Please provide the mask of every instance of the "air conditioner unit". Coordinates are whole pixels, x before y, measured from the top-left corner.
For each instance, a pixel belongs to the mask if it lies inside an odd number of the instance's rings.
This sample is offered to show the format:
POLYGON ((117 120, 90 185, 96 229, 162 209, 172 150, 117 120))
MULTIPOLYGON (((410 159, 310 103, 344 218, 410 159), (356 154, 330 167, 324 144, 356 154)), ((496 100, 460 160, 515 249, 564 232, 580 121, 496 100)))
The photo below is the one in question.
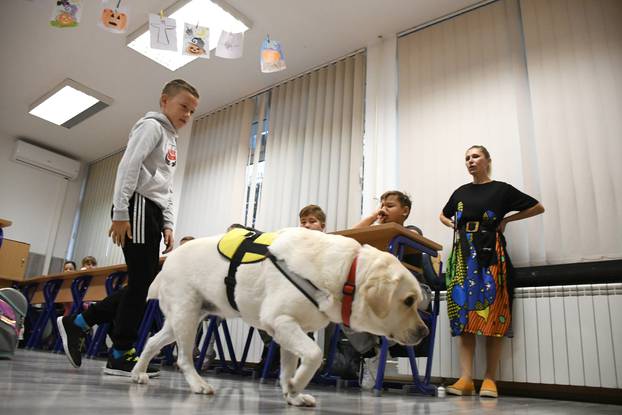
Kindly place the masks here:
POLYGON ((18 140, 15 149, 13 156, 13 160, 27 165, 45 170, 59 175, 71 180, 75 179, 78 175, 80 170, 80 162, 31 144, 24 141, 18 140))

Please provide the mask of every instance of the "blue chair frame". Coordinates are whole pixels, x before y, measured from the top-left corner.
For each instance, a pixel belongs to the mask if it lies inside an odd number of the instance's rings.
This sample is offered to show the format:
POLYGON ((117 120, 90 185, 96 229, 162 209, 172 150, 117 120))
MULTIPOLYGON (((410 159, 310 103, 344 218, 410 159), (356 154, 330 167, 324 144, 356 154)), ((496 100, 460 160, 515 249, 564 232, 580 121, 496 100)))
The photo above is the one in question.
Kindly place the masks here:
MULTIPOLYGON (((143 319, 140 325, 136 342, 135 347, 137 354, 140 355, 145 345, 150 333, 160 331, 164 322, 164 317, 159 307, 159 300, 152 299, 148 301, 143 319)), ((174 360, 173 355, 173 345, 167 345, 162 350, 165 357, 165 364, 172 365, 174 360)))
MULTIPOLYGON (((440 282, 436 282, 432 287, 434 294, 433 304, 431 313, 420 312, 422 319, 426 322, 430 329, 428 340, 427 362, 424 378, 420 377, 416 362, 416 357, 414 347, 408 345, 406 348, 411 369, 413 384, 405 386, 412 391, 432 396, 436 394, 436 387, 430 384, 436 329, 440 306, 440 282)), ((422 253, 434 257, 438 256, 437 252, 411 239, 401 235, 398 235, 392 239, 389 245, 389 252, 395 255, 398 259, 402 260, 407 247, 413 248, 422 253)), ((386 337, 381 337, 381 344, 378 369, 376 376, 376 381, 373 389, 376 396, 380 396, 385 385, 384 378, 389 345, 386 337)), ((439 277, 441 273, 439 268, 439 277)))
POLYGON ((214 337, 220 364, 218 369, 228 373, 248 375, 253 372, 244 369, 254 331, 254 327, 250 327, 247 336, 241 360, 237 360, 235 352, 226 320, 222 319, 220 324, 222 328, 230 358, 229 365, 226 361, 222 341, 218 329, 218 317, 214 316, 209 316, 210 323, 198 357, 195 362, 195 367, 197 371, 201 371, 207 352, 211 338, 214 337))
POLYGON ((43 290, 45 301, 42 312, 37 321, 26 343, 26 348, 29 349, 41 348, 42 335, 48 321, 51 321, 53 332, 57 339, 60 337, 57 328, 56 321, 57 315, 55 309, 55 300, 63 283, 63 279, 53 279, 44 283, 43 290))

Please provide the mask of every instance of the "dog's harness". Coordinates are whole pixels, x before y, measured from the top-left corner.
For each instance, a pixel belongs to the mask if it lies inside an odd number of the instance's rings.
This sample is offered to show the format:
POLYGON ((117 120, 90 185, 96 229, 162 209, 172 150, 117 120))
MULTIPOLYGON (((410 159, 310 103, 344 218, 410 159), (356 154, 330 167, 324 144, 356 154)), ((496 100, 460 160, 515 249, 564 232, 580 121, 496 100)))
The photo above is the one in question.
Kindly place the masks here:
MULTIPOLYGON (((319 309, 319 300, 327 296, 312 283, 289 269, 284 261, 278 259, 267 250, 277 237, 277 233, 264 233, 255 229, 239 227, 233 229, 223 236, 217 246, 219 253, 230 261, 228 273, 224 280, 227 290, 227 299, 234 310, 239 311, 235 298, 236 274, 238 267, 242 264, 248 264, 270 259, 277 269, 310 301, 319 309)), ((356 281, 357 255, 352 262, 348 277, 343 287, 343 295, 341 313, 343 323, 346 327, 350 327, 350 318, 352 311, 352 305, 356 289, 355 279, 356 281)))
POLYGON ((266 259, 270 259, 277 269, 308 299, 317 307, 319 299, 325 296, 314 284, 295 273, 289 269, 284 261, 278 259, 269 252, 268 248, 277 237, 277 233, 266 233, 250 228, 234 228, 222 237, 217 246, 219 253, 230 261, 228 273, 224 280, 227 290, 227 298, 231 306, 237 311, 239 311, 235 298, 236 274, 238 267, 242 264, 247 264, 260 262, 266 259))

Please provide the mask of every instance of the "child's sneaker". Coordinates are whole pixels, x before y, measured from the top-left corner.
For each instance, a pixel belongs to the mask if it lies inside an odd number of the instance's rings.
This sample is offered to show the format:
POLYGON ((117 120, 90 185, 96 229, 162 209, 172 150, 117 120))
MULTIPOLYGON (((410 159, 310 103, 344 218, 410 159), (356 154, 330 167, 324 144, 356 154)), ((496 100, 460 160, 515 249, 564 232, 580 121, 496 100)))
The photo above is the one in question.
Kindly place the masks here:
POLYGON ((475 389, 474 384, 472 380, 467 380, 460 378, 457 382, 451 385, 446 388, 446 392, 453 395, 464 396, 470 396, 475 394, 475 389))
POLYGON ((481 387, 480 390, 479 396, 482 397, 486 397, 497 398, 498 394, 496 384, 492 379, 491 379, 486 378, 483 382, 481 387))
POLYGON ((59 333, 61 337, 64 351, 71 364, 76 368, 81 367, 81 348, 86 337, 86 332, 74 324, 75 316, 57 317, 57 325, 59 333))
POLYGON ((362 390, 371 390, 375 387, 377 373, 379 364, 379 356, 377 353, 374 357, 366 358, 362 359, 362 372, 361 377, 360 386, 362 390))
MULTIPOLYGON (((104 373, 116 376, 131 377, 131 373, 135 365, 138 360, 138 356, 136 355, 136 351, 133 347, 118 358, 114 358, 111 354, 108 358, 106 366, 104 369, 104 373)), ((149 365, 146 372, 149 378, 160 376, 160 371, 151 365, 149 365)))

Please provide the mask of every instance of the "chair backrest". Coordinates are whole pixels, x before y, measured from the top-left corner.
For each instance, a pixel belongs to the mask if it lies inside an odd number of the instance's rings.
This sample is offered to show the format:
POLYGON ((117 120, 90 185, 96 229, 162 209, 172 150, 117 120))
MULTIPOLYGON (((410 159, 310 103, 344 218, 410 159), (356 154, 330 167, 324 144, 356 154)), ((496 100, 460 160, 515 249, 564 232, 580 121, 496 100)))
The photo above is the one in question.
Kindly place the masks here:
POLYGON ((443 282, 435 269, 432 261, 432 257, 426 253, 422 253, 422 259, 421 257, 422 264, 423 276, 424 280, 432 289, 437 290, 441 290, 443 287, 443 282))

